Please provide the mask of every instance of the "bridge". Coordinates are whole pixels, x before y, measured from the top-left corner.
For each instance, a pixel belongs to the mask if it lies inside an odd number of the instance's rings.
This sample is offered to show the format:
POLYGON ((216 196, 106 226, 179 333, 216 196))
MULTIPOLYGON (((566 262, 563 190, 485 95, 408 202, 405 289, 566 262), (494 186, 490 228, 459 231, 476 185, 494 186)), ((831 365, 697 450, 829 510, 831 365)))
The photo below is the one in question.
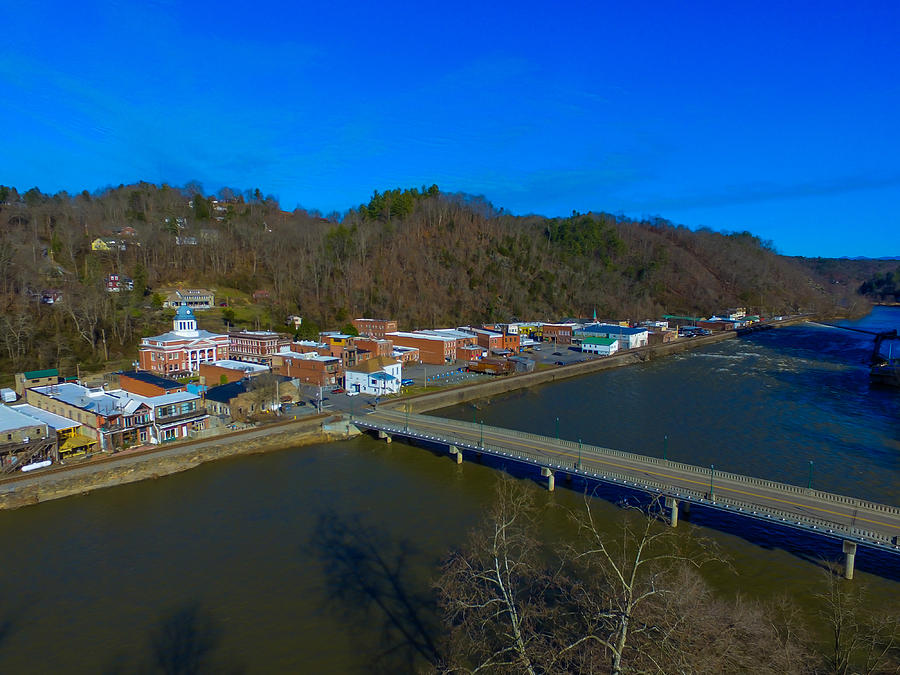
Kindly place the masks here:
POLYGON ((794 528, 843 542, 845 578, 852 579, 857 544, 900 555, 900 508, 813 489, 632 453, 492 426, 383 409, 351 420, 358 429, 371 431, 389 442, 395 437, 446 447, 457 463, 462 463, 464 454, 492 456, 503 461, 538 467, 550 490, 555 489, 555 475, 579 476, 589 481, 652 494, 664 499, 672 527, 677 525, 680 505, 693 504, 782 527, 794 528))

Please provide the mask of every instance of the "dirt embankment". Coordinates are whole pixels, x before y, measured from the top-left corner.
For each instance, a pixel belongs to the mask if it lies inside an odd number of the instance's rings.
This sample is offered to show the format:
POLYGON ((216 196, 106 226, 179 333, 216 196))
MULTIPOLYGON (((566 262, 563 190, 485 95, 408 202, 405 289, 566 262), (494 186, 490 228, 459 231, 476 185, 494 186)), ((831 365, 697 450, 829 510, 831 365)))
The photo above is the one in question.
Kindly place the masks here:
POLYGON ((240 455, 247 455, 331 441, 346 437, 343 428, 330 427, 328 418, 318 417, 217 438, 212 438, 177 446, 166 447, 150 453, 131 455, 124 453, 95 462, 72 466, 63 471, 25 477, 0 485, 0 509, 10 509, 74 495, 85 494, 95 490, 148 479, 153 479, 187 470, 207 462, 240 455))

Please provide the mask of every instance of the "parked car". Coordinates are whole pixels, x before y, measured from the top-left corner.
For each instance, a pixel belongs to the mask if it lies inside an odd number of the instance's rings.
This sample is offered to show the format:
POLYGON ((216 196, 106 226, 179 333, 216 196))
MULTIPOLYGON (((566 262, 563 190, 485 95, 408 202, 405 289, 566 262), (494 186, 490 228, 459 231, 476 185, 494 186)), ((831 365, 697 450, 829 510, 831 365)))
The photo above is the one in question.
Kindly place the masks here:
POLYGON ((557 361, 556 360, 555 365, 560 366, 564 365, 564 362, 562 361, 557 361))
POLYGON ((403 379, 401 382, 401 386, 413 386, 414 384, 414 380, 410 379, 403 379))
POLYGON ((345 389, 341 387, 337 387, 331 390, 332 395, 333 394, 341 394, 345 393, 345 389))
POLYGON ((553 352, 552 355, 555 356, 560 356, 563 354, 560 352, 553 352))

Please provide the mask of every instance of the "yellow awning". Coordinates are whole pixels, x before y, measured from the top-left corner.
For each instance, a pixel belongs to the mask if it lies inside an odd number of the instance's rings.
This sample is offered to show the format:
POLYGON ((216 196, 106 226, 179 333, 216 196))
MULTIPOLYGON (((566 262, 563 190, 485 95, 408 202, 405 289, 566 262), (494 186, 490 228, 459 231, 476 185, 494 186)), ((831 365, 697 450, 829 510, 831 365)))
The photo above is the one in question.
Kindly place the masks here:
POLYGON ((73 450, 89 446, 96 443, 96 440, 81 434, 76 433, 62 444, 59 449, 63 451, 73 450))

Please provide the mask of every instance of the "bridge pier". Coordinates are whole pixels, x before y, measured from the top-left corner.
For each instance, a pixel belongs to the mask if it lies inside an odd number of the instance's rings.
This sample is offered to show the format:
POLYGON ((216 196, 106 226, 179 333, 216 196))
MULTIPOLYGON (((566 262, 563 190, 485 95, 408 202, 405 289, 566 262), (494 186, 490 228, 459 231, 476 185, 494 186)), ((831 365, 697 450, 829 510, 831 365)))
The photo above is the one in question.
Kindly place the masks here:
POLYGON ((555 478, 553 472, 547 467, 542 467, 541 472, 541 476, 548 478, 548 491, 553 492, 555 488, 555 478))
POLYGON ((455 456, 455 460, 457 465, 462 464, 463 460, 463 456, 461 451, 454 445, 449 445, 449 453, 451 456, 455 456))
POLYGON ((670 516, 669 523, 671 527, 677 527, 679 515, 679 503, 677 499, 673 497, 667 496, 665 499, 665 506, 670 509, 670 516))
POLYGON ((844 578, 851 581, 853 578, 855 563, 855 556, 857 548, 857 543, 845 540, 843 543, 843 551, 845 555, 845 559, 844 578))
POLYGON ((392 442, 392 438, 390 435, 383 431, 380 430, 376 433, 378 433, 378 437, 379 439, 383 439, 387 442, 385 443, 390 443, 392 442))

